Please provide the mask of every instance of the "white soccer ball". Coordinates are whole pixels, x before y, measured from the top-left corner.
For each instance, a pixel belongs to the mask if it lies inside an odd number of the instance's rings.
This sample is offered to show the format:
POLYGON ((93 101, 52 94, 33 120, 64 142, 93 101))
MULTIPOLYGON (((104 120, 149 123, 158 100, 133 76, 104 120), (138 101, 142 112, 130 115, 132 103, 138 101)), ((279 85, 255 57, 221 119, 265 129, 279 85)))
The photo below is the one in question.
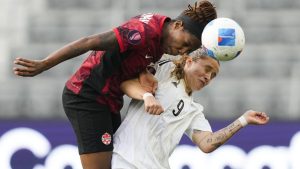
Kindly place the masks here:
POLYGON ((237 57, 242 51, 244 47, 245 43, 245 38, 243 30, 238 23, 231 19, 227 18, 217 18, 208 23, 205 27, 202 34, 202 46, 208 55, 217 59, 221 61, 228 61, 233 59, 237 57))

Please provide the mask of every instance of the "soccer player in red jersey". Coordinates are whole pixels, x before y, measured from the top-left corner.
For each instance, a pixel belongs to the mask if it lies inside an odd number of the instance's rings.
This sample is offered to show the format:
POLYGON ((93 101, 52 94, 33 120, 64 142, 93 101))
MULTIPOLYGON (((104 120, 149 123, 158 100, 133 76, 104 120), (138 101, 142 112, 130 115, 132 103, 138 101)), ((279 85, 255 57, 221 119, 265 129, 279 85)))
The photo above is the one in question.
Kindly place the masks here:
MULTIPOLYGON (((21 66, 14 68, 14 73, 19 76, 34 76, 64 61, 93 50, 77 71, 67 82, 63 94, 63 105, 67 116, 71 123, 76 134, 81 162, 84 169, 105 169, 110 168, 111 158, 113 146, 113 134, 121 123, 119 112, 123 104, 123 97, 124 93, 120 90, 120 83, 126 80, 135 78, 140 76, 140 83, 149 91, 154 91, 157 85, 154 77, 149 73, 147 68, 150 64, 158 61, 164 53, 172 55, 186 54, 197 49, 201 46, 201 36, 203 29, 207 23, 217 17, 215 7, 208 1, 204 0, 197 3, 193 6, 189 5, 176 19, 170 19, 169 17, 150 13, 137 16, 110 31, 82 38, 69 44, 54 52, 42 60, 31 60, 23 58, 16 58, 14 63, 21 66)), ((154 99, 151 105, 144 105, 151 114, 160 114, 163 110, 158 102, 154 99)), ((150 99, 154 97, 143 97, 146 99, 150 99)))

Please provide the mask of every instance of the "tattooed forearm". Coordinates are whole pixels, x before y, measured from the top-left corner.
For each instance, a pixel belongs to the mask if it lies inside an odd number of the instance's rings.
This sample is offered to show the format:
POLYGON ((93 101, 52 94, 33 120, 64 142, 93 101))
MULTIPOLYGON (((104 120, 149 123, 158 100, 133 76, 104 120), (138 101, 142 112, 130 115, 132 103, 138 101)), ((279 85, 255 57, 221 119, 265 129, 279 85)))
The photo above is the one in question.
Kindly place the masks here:
POLYGON ((224 144, 227 140, 233 136, 238 130, 242 128, 242 127, 238 121, 235 121, 229 125, 228 126, 224 128, 219 130, 219 131, 212 133, 203 140, 207 145, 205 146, 211 146, 213 150, 224 144))
POLYGON ((212 142, 212 138, 207 138, 206 142, 209 144, 213 143, 212 142))
POLYGON ((237 129, 240 129, 242 127, 240 123, 237 121, 234 122, 230 124, 230 125, 225 128, 230 134, 233 134, 239 130, 235 130, 237 129))
POLYGON ((226 132, 224 131, 220 131, 215 134, 212 134, 212 140, 215 140, 210 144, 214 147, 217 148, 223 144, 223 140, 226 140, 227 136, 226 132))

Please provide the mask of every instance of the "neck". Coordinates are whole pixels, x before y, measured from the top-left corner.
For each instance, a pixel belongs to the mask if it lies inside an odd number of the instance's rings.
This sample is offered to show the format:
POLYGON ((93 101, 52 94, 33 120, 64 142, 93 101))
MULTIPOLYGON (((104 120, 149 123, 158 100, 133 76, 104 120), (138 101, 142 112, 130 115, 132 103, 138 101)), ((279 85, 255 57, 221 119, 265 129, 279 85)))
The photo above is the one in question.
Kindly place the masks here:
POLYGON ((184 80, 183 78, 185 85, 185 89, 186 93, 190 96, 192 94, 192 90, 188 82, 186 75, 184 75, 184 80))

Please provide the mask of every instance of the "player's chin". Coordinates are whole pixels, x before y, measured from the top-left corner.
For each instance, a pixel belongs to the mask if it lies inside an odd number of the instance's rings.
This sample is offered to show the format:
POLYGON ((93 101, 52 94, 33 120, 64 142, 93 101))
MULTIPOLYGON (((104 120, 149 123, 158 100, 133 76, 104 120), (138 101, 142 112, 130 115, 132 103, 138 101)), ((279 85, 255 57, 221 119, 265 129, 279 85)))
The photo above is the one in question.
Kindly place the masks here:
POLYGON ((182 55, 177 51, 171 52, 172 54, 171 55, 177 56, 178 55, 182 55))
POLYGON ((199 91, 205 87, 205 86, 199 85, 200 86, 195 87, 194 91, 195 89, 195 91, 199 91))
POLYGON ((164 53, 167 54, 172 55, 170 50, 169 47, 165 46, 163 48, 164 53))
POLYGON ((175 56, 178 55, 170 50, 166 50, 165 54, 172 55, 173 56, 175 56))
POLYGON ((179 55, 179 52, 176 50, 174 50, 170 47, 168 47, 166 48, 164 53, 175 56, 179 55))

